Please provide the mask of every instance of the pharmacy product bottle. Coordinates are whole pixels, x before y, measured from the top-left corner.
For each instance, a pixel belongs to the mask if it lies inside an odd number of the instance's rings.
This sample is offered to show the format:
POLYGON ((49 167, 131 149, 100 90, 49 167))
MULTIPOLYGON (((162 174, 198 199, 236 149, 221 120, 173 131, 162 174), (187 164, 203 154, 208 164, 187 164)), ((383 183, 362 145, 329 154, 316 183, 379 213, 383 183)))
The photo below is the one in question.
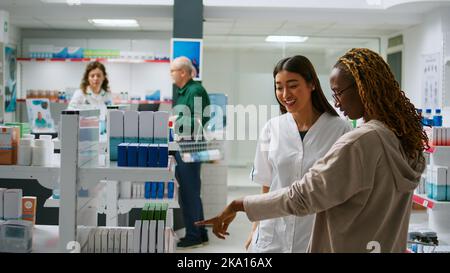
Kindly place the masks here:
POLYGON ((435 115, 433 117, 433 126, 438 127, 442 127, 442 120, 441 109, 436 109, 435 111, 435 115))
POLYGON ((429 126, 433 126, 432 109, 426 109, 425 116, 424 114, 425 121, 425 125, 429 126))

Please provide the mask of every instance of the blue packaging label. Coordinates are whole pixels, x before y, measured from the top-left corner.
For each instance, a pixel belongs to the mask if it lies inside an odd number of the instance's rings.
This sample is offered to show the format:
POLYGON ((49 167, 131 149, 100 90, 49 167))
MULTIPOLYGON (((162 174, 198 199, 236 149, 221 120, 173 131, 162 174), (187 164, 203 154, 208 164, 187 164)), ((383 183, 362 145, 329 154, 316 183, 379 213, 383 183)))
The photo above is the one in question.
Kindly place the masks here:
POLYGON ((109 149, 110 153, 110 160, 113 161, 117 161, 118 157, 118 151, 117 149, 118 145, 124 142, 123 139, 123 137, 110 137, 109 149))

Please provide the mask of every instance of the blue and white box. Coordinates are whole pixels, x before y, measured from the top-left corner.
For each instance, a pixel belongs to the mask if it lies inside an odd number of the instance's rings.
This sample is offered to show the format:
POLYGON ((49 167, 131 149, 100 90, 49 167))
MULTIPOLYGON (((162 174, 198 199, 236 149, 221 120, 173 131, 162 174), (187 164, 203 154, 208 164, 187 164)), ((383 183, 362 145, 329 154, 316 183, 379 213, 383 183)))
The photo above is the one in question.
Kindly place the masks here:
POLYGON ((156 199, 157 195, 157 186, 158 186, 157 182, 149 182, 151 183, 150 186, 151 187, 150 194, 150 198, 152 199, 156 199))
POLYGON ((167 188, 168 188, 167 190, 168 194, 168 198, 174 198, 174 186, 175 186, 173 181, 169 181, 167 184, 167 188))
POLYGON ((168 144, 159 144, 158 149, 158 167, 165 168, 169 167, 168 166, 168 157, 169 155, 168 144))
POLYGON ((139 144, 137 143, 132 143, 128 145, 127 152, 127 165, 130 167, 138 167, 138 150, 139 144))
POLYGON ((148 161, 148 156, 149 144, 145 143, 139 143, 138 152, 138 166, 141 167, 147 167, 148 161))
POLYGON ((118 156, 117 152, 117 148, 120 143, 124 143, 124 116, 123 111, 117 110, 109 110, 108 113, 108 121, 109 143, 109 153, 111 161, 117 161, 118 156))
POLYGON ((128 166, 127 159, 127 153, 128 143, 122 143, 118 145, 118 166, 124 167, 128 166))
POLYGON ((159 199, 163 199, 164 197, 165 183, 163 182, 158 182, 157 194, 157 198, 159 199))
POLYGON ((145 193, 144 195, 145 199, 150 199, 151 189, 151 182, 145 182, 145 193))
POLYGON ((169 121, 170 113, 165 111, 158 111, 154 113, 154 129, 153 136, 154 134, 154 139, 153 143, 160 144, 167 144, 169 139, 169 129, 168 125, 169 121))
POLYGON ((158 144, 151 144, 149 145, 148 154, 148 167, 152 167, 154 168, 158 167, 158 153, 159 147, 158 149, 158 144))
POLYGON ((139 112, 135 111, 125 111, 124 114, 124 142, 133 143, 138 143, 139 141, 139 112))
POLYGON ((149 144, 153 143, 153 137, 154 131, 153 133, 154 121, 154 112, 150 111, 143 111, 139 113, 139 143, 149 143, 149 144))

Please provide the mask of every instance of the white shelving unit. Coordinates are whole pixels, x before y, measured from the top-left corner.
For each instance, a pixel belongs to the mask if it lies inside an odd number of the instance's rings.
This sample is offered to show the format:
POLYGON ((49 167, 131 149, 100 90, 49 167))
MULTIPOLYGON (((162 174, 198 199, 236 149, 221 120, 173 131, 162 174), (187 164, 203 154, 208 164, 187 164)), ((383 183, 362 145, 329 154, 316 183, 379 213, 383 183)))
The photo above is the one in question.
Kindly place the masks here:
POLYGON ((61 118, 61 156, 60 164, 48 167, 22 166, 0 166, 0 177, 14 179, 37 179, 41 185, 52 190, 57 188, 59 179, 60 199, 49 198, 45 203, 45 207, 59 207, 59 227, 54 229, 58 231, 58 252, 68 252, 68 243, 77 241, 77 226, 97 226, 98 194, 105 186, 108 194, 107 211, 107 226, 117 226, 117 217, 119 212, 126 212, 135 207, 143 207, 145 203, 155 201, 169 201, 168 221, 166 226, 173 227, 172 209, 178 206, 177 199, 171 200, 158 199, 154 200, 119 200, 117 197, 119 181, 168 181, 174 179, 174 165, 167 168, 139 168, 119 167, 113 162, 102 165, 99 164, 98 149, 98 135, 92 139, 80 139, 80 118, 98 116, 99 110, 87 110, 83 111, 63 111, 61 118), (88 196, 80 196, 80 190, 88 191, 88 196))
POLYGON ((10 179, 35 179, 44 187, 52 190, 56 188, 59 175, 59 171, 60 167, 57 165, 49 167, 31 166, 6 165, 5 165, 1 165, 0 170, 1 178, 10 179))

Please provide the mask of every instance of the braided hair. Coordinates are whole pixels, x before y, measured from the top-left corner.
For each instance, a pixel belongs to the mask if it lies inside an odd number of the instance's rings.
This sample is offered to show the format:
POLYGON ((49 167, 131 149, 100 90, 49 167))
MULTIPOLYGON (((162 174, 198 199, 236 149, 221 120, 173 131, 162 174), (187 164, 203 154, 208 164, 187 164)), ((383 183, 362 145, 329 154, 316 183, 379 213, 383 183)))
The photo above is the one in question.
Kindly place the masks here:
POLYGON ((341 69, 346 74, 350 74, 356 83, 359 95, 364 106, 366 115, 372 119, 378 120, 384 123, 399 139, 406 155, 411 159, 416 159, 422 156, 421 152, 425 149, 429 148, 428 143, 428 138, 422 127, 421 119, 414 106, 406 96, 395 79, 387 63, 377 53, 365 48, 353 48, 343 55, 334 66, 341 69))

